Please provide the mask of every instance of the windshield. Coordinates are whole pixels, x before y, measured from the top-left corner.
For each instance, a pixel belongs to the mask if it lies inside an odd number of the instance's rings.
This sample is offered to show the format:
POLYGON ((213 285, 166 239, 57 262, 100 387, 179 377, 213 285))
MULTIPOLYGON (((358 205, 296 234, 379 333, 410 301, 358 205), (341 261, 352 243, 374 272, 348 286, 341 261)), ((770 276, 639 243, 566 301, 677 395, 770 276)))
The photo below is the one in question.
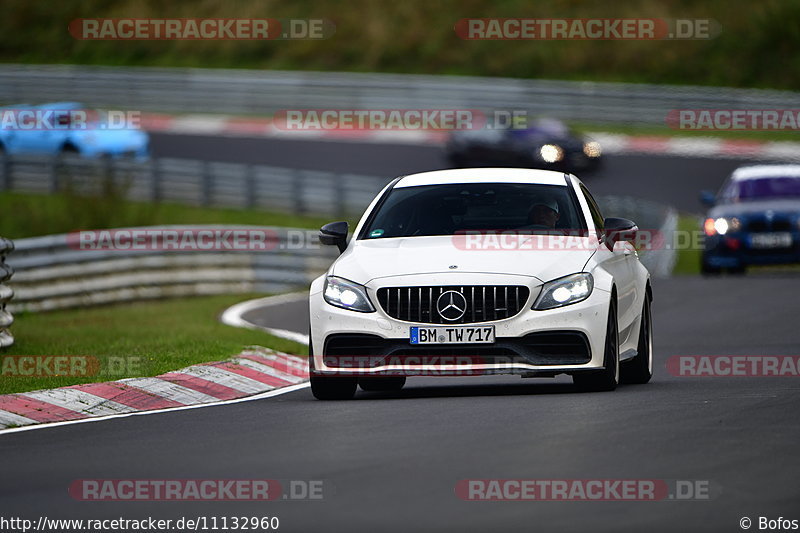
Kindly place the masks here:
POLYGON ((361 239, 371 239, 416 236, 451 235, 467 231, 498 231, 513 230, 548 233, 553 232, 585 235, 586 225, 574 197, 567 186, 531 184, 499 183, 476 183, 418 186, 393 189, 371 217, 361 234, 361 239))
POLYGON ((767 177, 769 178, 750 179, 735 181, 731 181, 723 190, 720 196, 723 201, 730 202, 734 202, 754 200, 767 198, 786 197, 800 197, 800 178, 796 177, 767 177))

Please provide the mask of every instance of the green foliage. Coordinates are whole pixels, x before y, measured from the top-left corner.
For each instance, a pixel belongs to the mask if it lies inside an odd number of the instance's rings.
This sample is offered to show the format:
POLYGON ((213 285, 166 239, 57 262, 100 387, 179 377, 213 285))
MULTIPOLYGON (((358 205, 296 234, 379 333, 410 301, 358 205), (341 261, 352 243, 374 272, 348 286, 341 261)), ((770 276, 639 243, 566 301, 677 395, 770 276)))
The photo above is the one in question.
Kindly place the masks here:
POLYGON ((735 5, 726 0, 627 0, 623 2, 560 0, 504 0, 411 0, 400 2, 377 0, 241 0, 228 2, 180 0, 168 2, 149 0, 50 2, 6 0, 0 24, 0 61, 11 62, 173 66, 338 71, 369 71, 688 84, 795 89, 800 85, 800 25, 800 3, 794 0, 764 0, 735 5), (319 41, 83 41, 74 39, 66 29, 72 19, 103 17, 199 18, 204 17, 321 18, 333 20, 338 28, 332 38, 319 41), (711 40, 656 41, 467 41, 457 38, 452 26, 460 19, 473 17, 552 18, 712 18, 721 24, 722 34, 711 40))

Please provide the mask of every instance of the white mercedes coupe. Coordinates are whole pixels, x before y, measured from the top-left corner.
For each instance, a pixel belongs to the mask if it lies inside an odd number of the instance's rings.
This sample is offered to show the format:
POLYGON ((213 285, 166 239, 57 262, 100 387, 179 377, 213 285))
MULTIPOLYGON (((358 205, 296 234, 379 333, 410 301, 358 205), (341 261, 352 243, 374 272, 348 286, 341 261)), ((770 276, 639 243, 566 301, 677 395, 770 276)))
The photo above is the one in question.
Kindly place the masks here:
POLYGON ((341 253, 325 274, 312 282, 310 290, 310 378, 313 395, 320 400, 351 399, 359 386, 364 391, 401 390, 409 376, 453 376, 493 374, 518 374, 524 377, 549 377, 569 373, 579 390, 613 391, 619 383, 647 383, 653 370, 650 276, 634 246, 639 229, 632 220, 604 217, 588 190, 575 175, 543 170, 498 168, 429 171, 397 178, 386 186, 371 203, 348 241, 348 223, 335 221, 321 228, 320 243, 338 246, 341 253))

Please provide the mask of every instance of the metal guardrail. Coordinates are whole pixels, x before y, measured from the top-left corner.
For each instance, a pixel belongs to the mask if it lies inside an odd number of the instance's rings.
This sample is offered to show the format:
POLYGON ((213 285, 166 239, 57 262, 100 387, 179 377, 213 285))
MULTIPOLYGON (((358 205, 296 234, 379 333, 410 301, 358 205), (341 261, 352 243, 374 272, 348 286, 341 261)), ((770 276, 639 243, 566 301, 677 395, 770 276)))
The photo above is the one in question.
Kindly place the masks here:
POLYGON ((360 213, 390 178, 247 164, 214 162, 187 159, 157 158, 144 162, 126 159, 91 159, 73 155, 54 157, 24 155, 0 156, 0 190, 42 193, 69 191, 79 194, 100 193, 106 190, 135 201, 172 202, 201 206, 252 208, 299 214, 315 214, 338 217, 360 213))
MULTIPOLYGON (((260 292, 285 292, 308 284, 311 280, 325 271, 336 256, 334 248, 319 245, 315 231, 275 227, 245 226, 215 226, 221 230, 261 230, 270 236, 272 245, 267 251, 178 251, 119 249, 81 249, 75 239, 65 234, 19 239, 11 263, 14 272, 14 293, 0 284, 6 301, 15 293, 14 303, 8 306, 9 311, 38 311, 168 297, 210 294, 260 292)), ((630 198, 600 197, 598 201, 616 215, 637 219, 642 228, 656 228, 670 239, 676 218, 673 210, 659 205, 630 198)), ((654 276, 668 276, 674 262, 674 250, 667 249, 642 253, 642 261, 654 276)), ((158 226, 144 230, 197 230, 197 226, 158 226)), ((3 303, 0 326, 5 327, 12 320, 3 303)), ((4 266, 5 272, 10 276, 11 268, 4 266)))
POLYGON ((14 338, 8 328, 11 326, 14 320, 12 315, 8 308, 8 303, 14 295, 14 291, 5 283, 12 277, 14 270, 6 261, 7 255, 11 253, 15 248, 14 244, 11 240, 0 237, 0 349, 10 346, 14 343, 14 338))
POLYGON ((74 100, 90 105, 158 112, 251 114, 271 114, 282 109, 391 109, 414 108, 447 109, 506 109, 525 110, 534 115, 549 114, 562 119, 596 123, 631 123, 664 125, 667 113, 674 109, 702 108, 743 109, 800 109, 800 93, 788 91, 687 86, 421 75, 209 69, 7 64, 0 66, 0 103, 11 104, 74 100))
MULTIPOLYGON (((305 284, 327 268, 334 256, 329 249, 303 250, 279 249, 268 253, 226 252, 222 253, 152 252, 89 251, 70 249, 66 234, 17 240, 12 265, 17 271, 14 285, 17 294, 13 308, 32 311, 145 298, 227 292, 279 292, 305 284)), ((335 217, 360 214, 389 179, 385 178, 252 165, 171 159, 140 162, 122 159, 91 160, 74 156, 58 158, 8 156, 0 164, 0 189, 45 193, 66 190, 79 194, 95 193, 112 188, 131 200, 164 201, 208 206, 251 207, 290 213, 310 213, 335 217)), ((673 209, 652 202, 611 196, 597 198, 606 214, 634 219, 642 229, 657 230, 670 242, 678 219, 673 209)), ((674 250, 664 248, 643 253, 641 259, 654 276, 669 276, 675 260, 674 250)), ((271 228, 281 236, 280 244, 286 243, 289 228, 271 228)))
MULTIPOLYGON (((261 230, 271 237, 272 248, 265 251, 190 251, 82 249, 65 234, 15 240, 16 248, 11 264, 15 270, 13 311, 39 311, 178 296, 257 292, 282 293, 306 284, 327 269, 336 255, 336 250, 312 241, 317 232, 287 228, 252 226, 214 226, 221 230, 261 230)), ((164 230, 197 229, 197 226, 160 226, 156 228, 137 228, 164 230)))

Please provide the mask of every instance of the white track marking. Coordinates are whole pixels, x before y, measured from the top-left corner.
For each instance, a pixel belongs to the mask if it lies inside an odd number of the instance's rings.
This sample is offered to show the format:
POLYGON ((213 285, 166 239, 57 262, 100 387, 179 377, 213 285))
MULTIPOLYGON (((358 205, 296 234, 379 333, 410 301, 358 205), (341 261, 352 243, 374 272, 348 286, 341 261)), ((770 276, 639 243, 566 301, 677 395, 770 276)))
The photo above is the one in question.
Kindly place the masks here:
POLYGON ((92 415, 109 415, 134 412, 136 409, 77 389, 62 388, 58 389, 45 390, 23 393, 19 396, 28 397, 53 405, 81 413, 92 415))
POLYGON ((194 377, 199 378, 248 394, 255 394, 274 389, 274 387, 219 367, 198 365, 198 366, 189 367, 177 372, 183 374, 194 377))
POLYGON ((308 297, 306 292, 291 293, 268 297, 255 299, 239 303, 230 307, 223 312, 220 317, 221 322, 231 326, 264 331, 275 336, 303 344, 308 344, 309 339, 307 335, 283 329, 260 326, 252 323, 242 318, 242 315, 250 311, 258 308, 302 301, 308 297))
POLYGON ((292 383, 297 383, 306 379, 305 378, 283 372, 273 367, 268 366, 246 358, 237 358, 231 362, 257 371, 292 383))
POLYGON ((157 378, 127 378, 119 381, 125 384, 151 393, 159 397, 168 399, 185 405, 216 402, 220 399, 171 382, 157 378))
POLYGON ((0 424, 5 425, 21 425, 36 424, 37 421, 8 411, 0 410, 0 424))

